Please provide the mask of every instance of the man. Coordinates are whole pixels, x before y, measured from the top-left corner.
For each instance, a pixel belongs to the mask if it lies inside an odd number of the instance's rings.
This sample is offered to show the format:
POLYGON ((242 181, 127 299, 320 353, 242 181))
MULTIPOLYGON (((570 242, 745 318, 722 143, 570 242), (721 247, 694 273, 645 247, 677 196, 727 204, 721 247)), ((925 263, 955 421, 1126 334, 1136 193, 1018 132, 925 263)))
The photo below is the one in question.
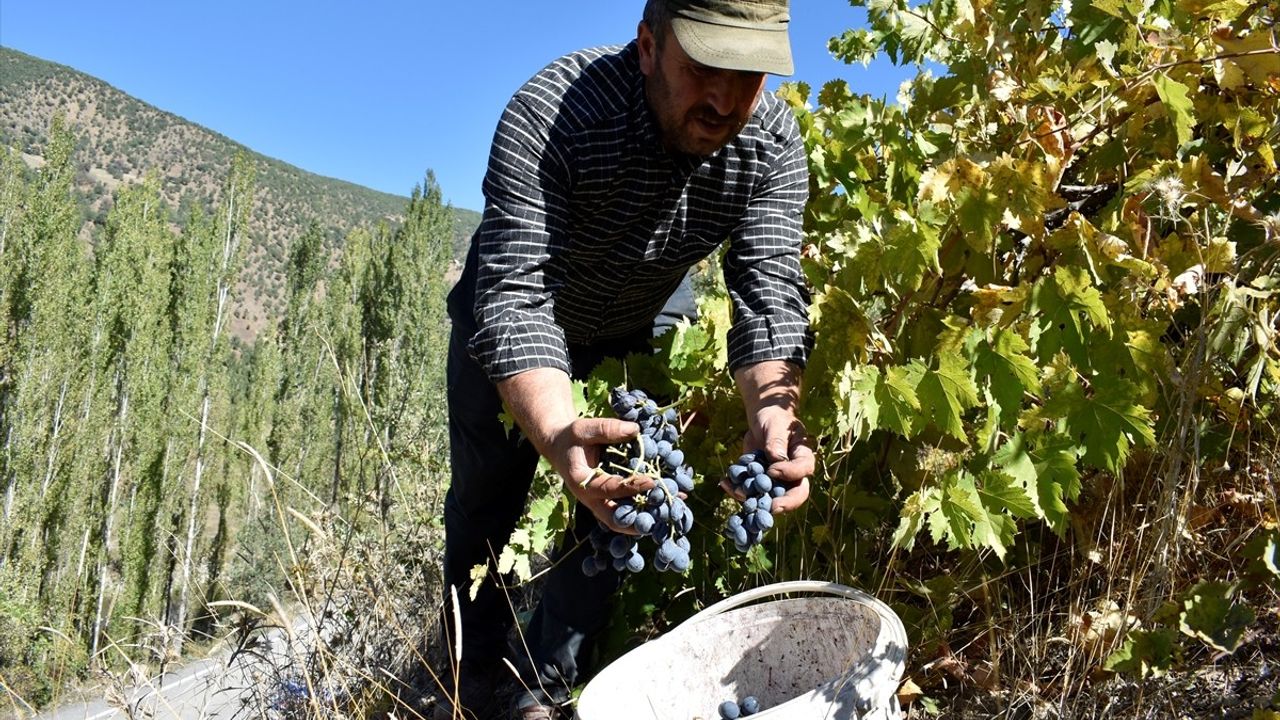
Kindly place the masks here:
POLYGON ((602 358, 645 350, 656 318, 691 267, 728 239, 724 270, 735 313, 728 353, 749 420, 746 446, 766 449, 776 461, 770 472, 790 489, 773 507, 785 513, 806 501, 814 459, 796 415, 800 371, 811 343, 807 319, 808 294, 799 268, 800 218, 808 187, 803 143, 786 104, 763 92, 765 73, 791 74, 787 0, 648 0, 635 40, 626 46, 568 54, 537 74, 511 98, 496 131, 484 185, 486 207, 460 280, 448 299, 453 326, 448 367, 452 479, 445 506, 446 647, 455 648, 450 585, 457 588, 462 654, 455 696, 462 708, 444 703, 438 714, 481 713, 502 676, 513 608, 491 576, 469 601, 470 569, 497 556, 521 516, 538 456, 546 457, 579 502, 566 556, 548 573, 542 597, 515 656, 528 690, 519 699, 515 717, 538 720, 555 717, 607 617, 607 602, 621 580, 611 569, 589 579, 580 572, 585 536, 598 520, 611 524, 610 499, 634 493, 619 477, 592 477, 602 446, 634 438, 639 426, 616 419, 576 417, 569 380, 587 374, 602 358), (521 430, 507 434, 497 418, 504 402, 521 430))

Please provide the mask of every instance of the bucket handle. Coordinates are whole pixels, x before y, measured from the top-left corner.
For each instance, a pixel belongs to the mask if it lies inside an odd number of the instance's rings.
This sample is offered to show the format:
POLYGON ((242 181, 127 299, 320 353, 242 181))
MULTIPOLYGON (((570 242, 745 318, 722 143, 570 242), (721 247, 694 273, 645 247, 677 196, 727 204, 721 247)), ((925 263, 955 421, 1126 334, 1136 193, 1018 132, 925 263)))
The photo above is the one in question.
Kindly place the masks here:
POLYGON ((882 616, 897 618, 883 602, 864 592, 847 586, 832 582, 812 580, 798 580, 771 584, 751 589, 725 599, 706 608, 682 623, 681 627, 690 626, 709 618, 764 598, 793 593, 823 594, 844 597, 872 607, 882 616))

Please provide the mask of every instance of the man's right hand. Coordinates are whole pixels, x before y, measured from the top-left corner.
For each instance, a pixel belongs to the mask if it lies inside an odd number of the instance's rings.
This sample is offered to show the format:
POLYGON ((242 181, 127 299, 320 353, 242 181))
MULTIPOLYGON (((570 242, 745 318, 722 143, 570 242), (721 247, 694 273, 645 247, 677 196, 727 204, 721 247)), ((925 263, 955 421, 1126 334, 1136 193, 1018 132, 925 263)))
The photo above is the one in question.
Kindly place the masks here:
POLYGON ((636 534, 635 530, 617 525, 614 521, 611 500, 646 491, 654 485, 653 479, 643 476, 620 477, 599 468, 606 464, 605 451, 608 446, 633 442, 637 437, 641 428, 635 423, 616 419, 600 418, 578 418, 550 434, 548 446, 541 450, 566 484, 566 488, 602 522, 618 533, 636 534))
POLYGON ((634 441, 640 432, 637 423, 607 418, 578 418, 573 404, 569 379, 564 372, 551 368, 537 368, 498 381, 495 386, 526 436, 559 474, 572 494, 592 511, 597 518, 616 532, 635 534, 615 524, 612 516, 613 508, 609 500, 648 490, 654 485, 650 478, 640 477, 623 478, 596 470, 600 466, 606 446, 634 441))

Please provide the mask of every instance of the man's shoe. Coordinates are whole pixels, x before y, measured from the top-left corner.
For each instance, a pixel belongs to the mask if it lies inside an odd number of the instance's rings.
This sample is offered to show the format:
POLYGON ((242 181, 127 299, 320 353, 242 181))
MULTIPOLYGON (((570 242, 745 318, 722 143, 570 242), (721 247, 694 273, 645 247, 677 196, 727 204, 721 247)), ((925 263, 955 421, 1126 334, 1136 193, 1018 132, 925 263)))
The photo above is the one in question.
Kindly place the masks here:
POLYGON ((541 705, 533 705, 517 709, 513 720, 560 720, 561 716, 558 708, 553 706, 541 705))
POLYGON ((492 673, 464 662, 457 686, 456 692, 450 687, 442 689, 437 694, 437 702, 433 710, 432 720, 487 720, 494 712, 496 683, 492 673))

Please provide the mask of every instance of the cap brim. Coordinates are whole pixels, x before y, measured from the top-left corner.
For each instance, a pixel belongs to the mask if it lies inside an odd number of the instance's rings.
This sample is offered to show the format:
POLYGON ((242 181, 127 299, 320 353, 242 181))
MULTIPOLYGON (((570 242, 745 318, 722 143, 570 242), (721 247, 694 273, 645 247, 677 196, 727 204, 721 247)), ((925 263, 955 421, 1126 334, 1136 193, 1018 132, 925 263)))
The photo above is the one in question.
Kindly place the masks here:
POLYGON ((671 27, 685 53, 696 62, 715 68, 767 73, 784 76, 792 75, 794 71, 788 34, 786 30, 762 30, 707 23, 675 16, 671 21, 671 27))

